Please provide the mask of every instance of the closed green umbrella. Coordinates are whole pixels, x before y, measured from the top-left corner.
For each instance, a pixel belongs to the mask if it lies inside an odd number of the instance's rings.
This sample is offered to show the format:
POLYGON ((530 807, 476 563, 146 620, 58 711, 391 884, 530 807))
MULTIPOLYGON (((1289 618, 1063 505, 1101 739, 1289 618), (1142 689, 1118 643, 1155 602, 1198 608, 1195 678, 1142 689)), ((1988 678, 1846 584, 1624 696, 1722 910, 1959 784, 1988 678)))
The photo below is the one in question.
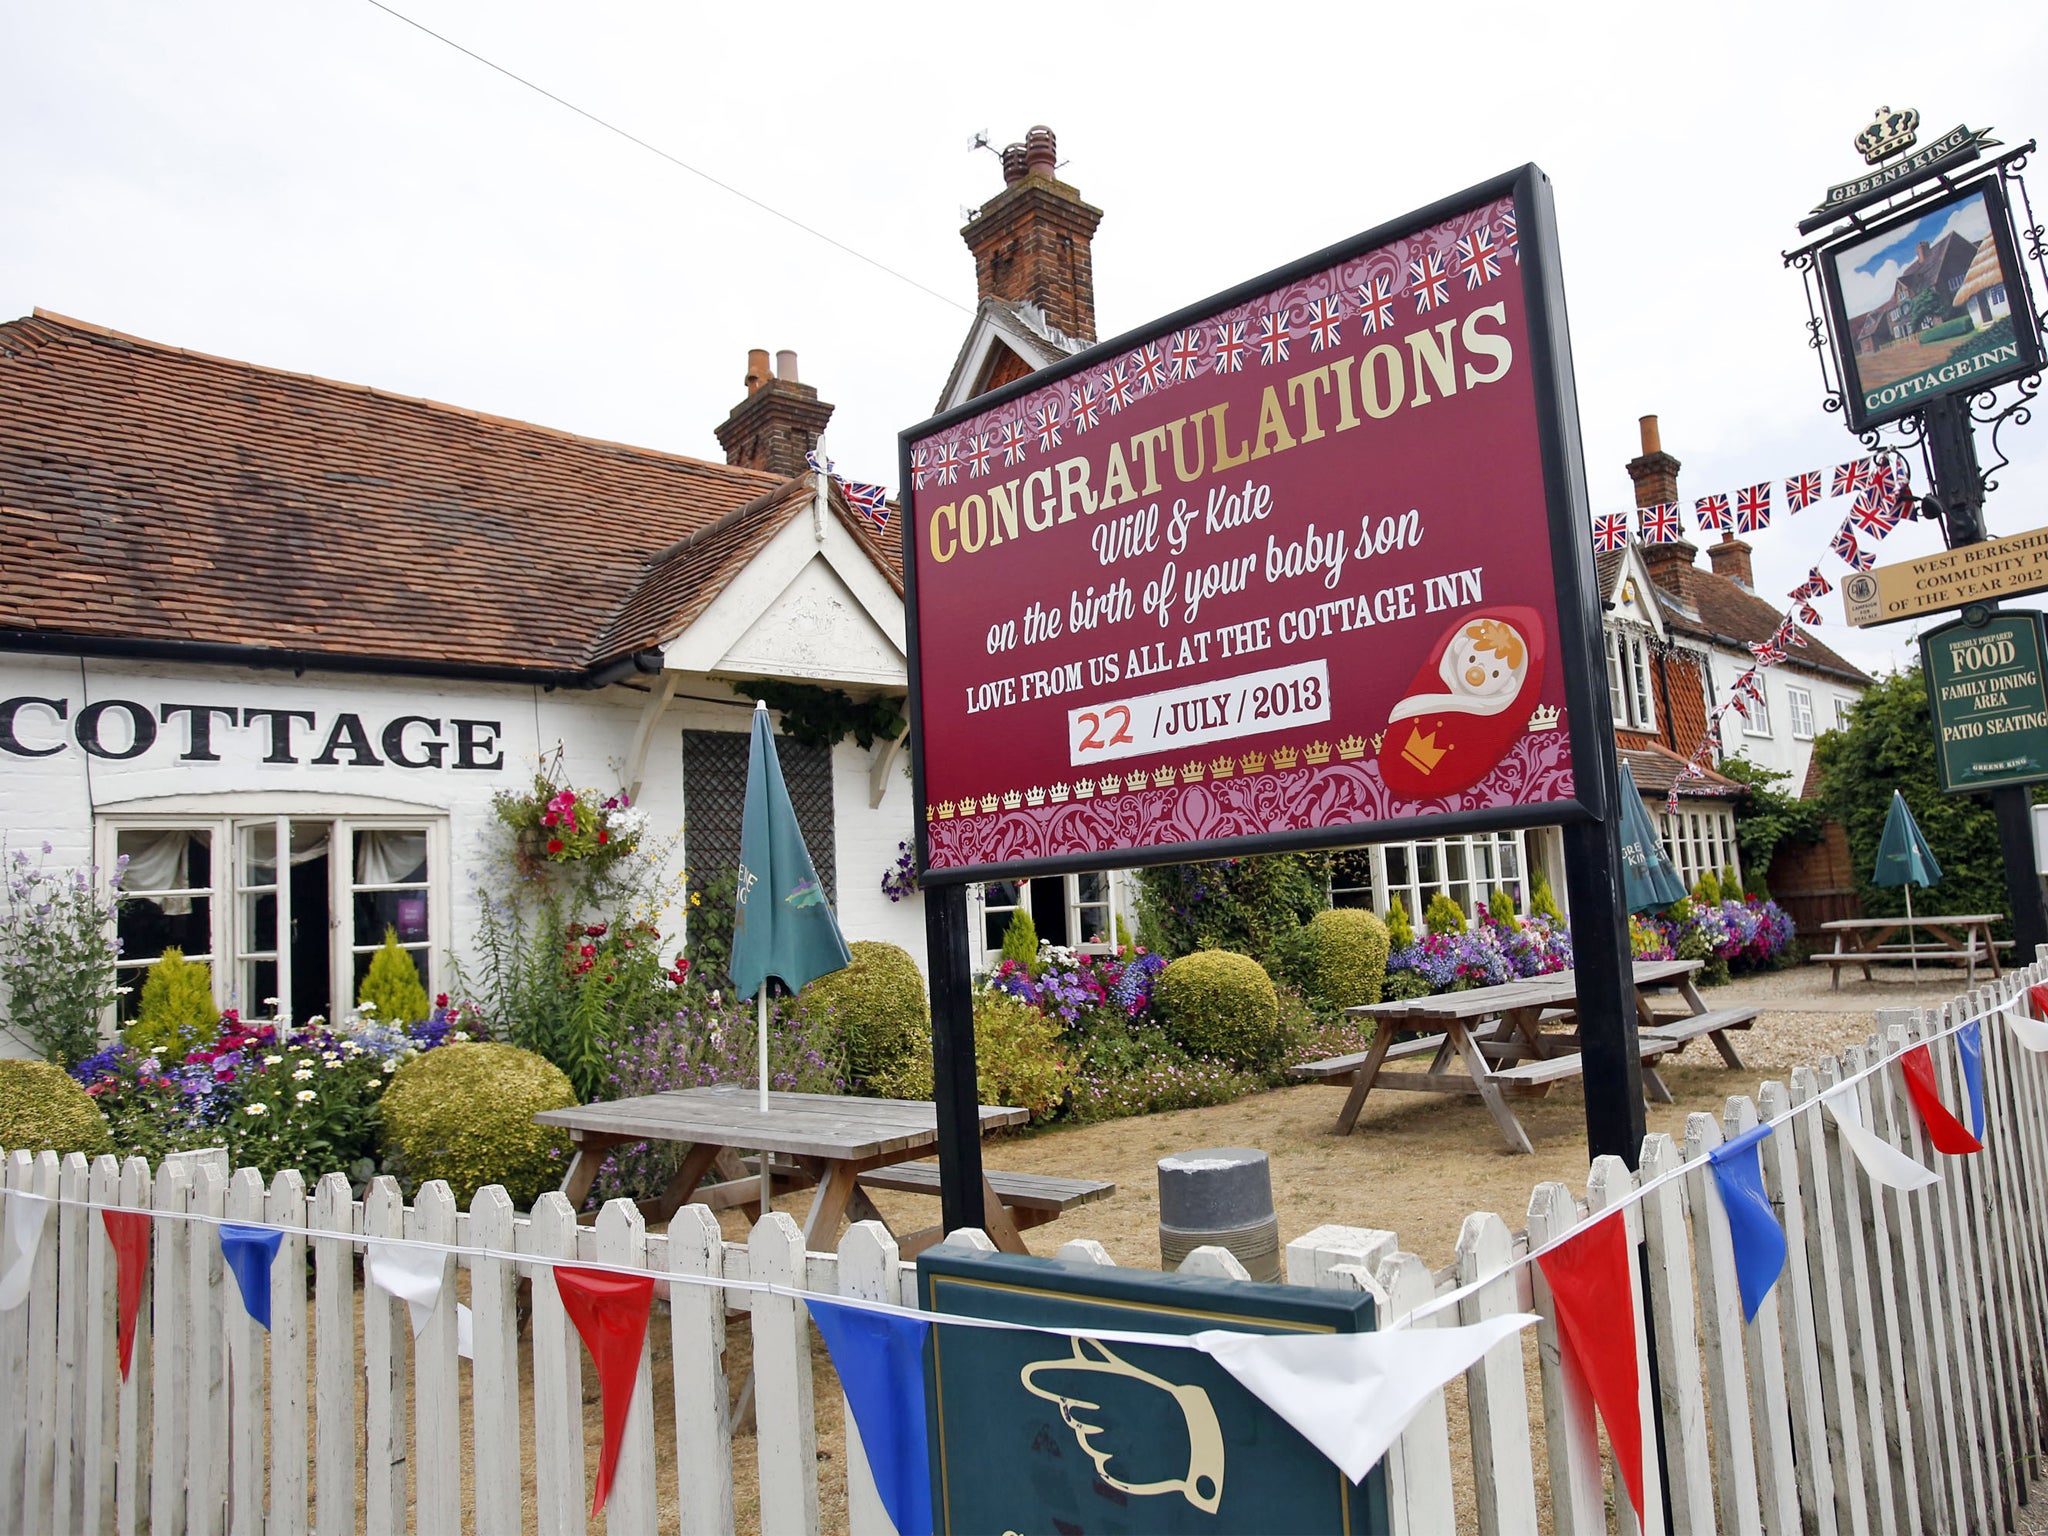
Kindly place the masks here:
MULTIPOLYGON (((1872 883, 1881 886, 1904 886, 1908 924, 1913 920, 1911 889, 1914 884, 1927 887, 1940 882, 1942 871, 1900 791, 1895 789, 1879 845, 1872 883)), ((1913 974, 1917 980, 1917 958, 1912 959, 1913 974)))
POLYGON ((1636 785, 1630 766, 1625 758, 1620 761, 1620 832, 1622 847, 1624 892, 1630 913, 1667 907, 1687 895, 1685 884, 1665 854, 1636 785))
MULTIPOLYGON (((767 980, 772 976, 794 993, 816 977, 848 966, 851 958, 808 853, 781 771, 765 703, 758 703, 753 720, 743 816, 730 970, 737 997, 756 996, 760 1110, 768 1109, 767 980)), ((762 1153, 760 1171, 763 1215, 767 1213, 770 1188, 769 1157, 762 1153)))

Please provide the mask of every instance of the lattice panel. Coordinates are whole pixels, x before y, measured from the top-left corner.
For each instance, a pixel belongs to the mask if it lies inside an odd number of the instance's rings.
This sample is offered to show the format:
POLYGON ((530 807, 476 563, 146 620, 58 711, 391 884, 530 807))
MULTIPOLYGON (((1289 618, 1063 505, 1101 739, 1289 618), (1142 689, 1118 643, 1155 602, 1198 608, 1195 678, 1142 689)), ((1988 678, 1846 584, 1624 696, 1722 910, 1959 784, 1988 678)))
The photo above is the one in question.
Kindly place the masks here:
MULTIPOLYGON (((750 734, 737 732, 685 731, 683 737, 686 846, 692 889, 698 889, 720 874, 736 868, 739 859, 750 734)), ((784 780, 808 849, 829 901, 837 910, 836 849, 830 748, 801 744, 778 735, 776 745, 784 780)))

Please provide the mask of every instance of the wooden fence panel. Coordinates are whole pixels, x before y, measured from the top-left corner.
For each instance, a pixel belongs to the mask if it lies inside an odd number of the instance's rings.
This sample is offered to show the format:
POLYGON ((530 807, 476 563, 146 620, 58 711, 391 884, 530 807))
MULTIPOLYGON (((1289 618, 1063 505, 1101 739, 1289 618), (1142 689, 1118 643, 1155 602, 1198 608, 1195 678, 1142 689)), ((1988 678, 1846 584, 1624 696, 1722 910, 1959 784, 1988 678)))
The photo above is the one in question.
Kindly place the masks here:
MULTIPOLYGON (((155 1339, 148 1292, 145 1288, 138 1308, 131 1345, 131 1366, 127 1379, 117 1385, 116 1430, 119 1457, 115 1471, 115 1528, 120 1536, 133 1536, 150 1521, 149 1503, 150 1479, 145 1469, 151 1464, 152 1451, 148 1407, 152 1393, 152 1368, 155 1339)), ((130 1157, 122 1167, 117 1199, 122 1208, 139 1212, 147 1212, 153 1204, 153 1182, 148 1162, 140 1157, 130 1157)), ((118 1374, 118 1338, 114 1366, 118 1374)))
MULTIPOLYGON (((1398 1446, 1402 1468, 1400 1507, 1395 1524, 1396 1536, 1455 1536, 1456 1518, 1445 1395, 1439 1390, 1423 1404, 1401 1436, 1398 1446)), ((1383 1325, 1395 1325, 1435 1297, 1435 1287, 1428 1266, 1416 1255, 1398 1251, 1382 1259, 1377 1275, 1386 1308, 1383 1325)), ((1410 1326, 1429 1329, 1438 1325, 1432 1317, 1410 1326)))
MULTIPOLYGON (((79 1211, 85 1244, 85 1291, 82 1300, 84 1335, 81 1386, 83 1435, 80 1445, 82 1496, 74 1523, 78 1528, 98 1533, 114 1529, 115 1476, 119 1445, 118 1409, 120 1380, 117 1352, 117 1288, 115 1260, 105 1223, 97 1210, 79 1211)), ((102 1155, 91 1162, 86 1194, 95 1205, 110 1206, 119 1203, 120 1167, 113 1155, 102 1155)))
POLYGON ((282 1170, 272 1179, 265 1202, 265 1221, 286 1228, 270 1274, 271 1325, 268 1338, 270 1439, 268 1458, 269 1514, 265 1536, 304 1536, 308 1528, 308 1427, 306 1241, 300 1234, 307 1224, 308 1210, 303 1180, 298 1170, 282 1170))
POLYGON ((223 1324, 230 1300, 218 1228, 226 1213, 227 1175, 215 1162, 194 1160, 188 1211, 205 1219, 195 1225, 188 1240, 189 1278, 184 1316, 191 1348, 187 1365, 188 1401, 185 1442, 186 1517, 189 1536, 221 1536, 226 1524, 228 1479, 222 1448, 227 1445, 227 1400, 223 1324))
MULTIPOLYGON (((1651 1282, 1651 1306, 1659 1367, 1660 1410, 1667 1461, 1674 1536, 1711 1536, 1717 1530, 1703 1378, 1698 1344, 1699 1326, 1684 1181, 1672 1179, 1644 1198, 1641 1214, 1651 1282)), ((1669 1134, 1646 1134, 1639 1161, 1641 1178, 1647 1183, 1674 1172, 1684 1161, 1669 1134)))
POLYGON ((151 1392, 150 1529, 153 1536, 181 1536, 187 1527, 188 1509, 186 1482, 191 1391, 191 1335, 190 1322, 191 1234, 199 1228, 183 1218, 192 1193, 189 1170, 167 1162, 157 1170, 151 1190, 151 1208, 159 1214, 152 1233, 151 1312, 156 1349, 152 1363, 151 1392))
MULTIPOLYGON (((392 1310, 412 1344, 414 1367, 414 1499, 418 1531, 457 1530, 461 1526, 460 1373, 458 1360, 456 1263, 451 1255, 441 1266, 441 1292, 423 1327, 419 1326, 409 1305, 392 1310)), ((446 1180, 429 1180, 420 1187, 405 1222, 406 1237, 419 1243, 453 1244, 457 1209, 446 1180)))
MULTIPOLYGON (((231 1281, 224 1288, 225 1316, 223 1325, 227 1343, 229 1375, 229 1529, 232 1536, 262 1536, 264 1520, 265 1331, 245 1303, 240 1285, 231 1281)), ((230 1221, 261 1224, 265 1219, 265 1186, 259 1170, 244 1167, 233 1174, 228 1189, 227 1215, 230 1221)))
MULTIPOLYGON (((361 1293, 365 1381, 364 1508, 366 1529, 371 1532, 399 1532, 403 1527, 407 1505, 407 1441, 404 1415, 406 1369, 404 1347, 410 1328, 402 1305, 365 1280, 361 1293)), ((364 1234, 370 1238, 403 1238, 405 1213, 396 1180, 381 1176, 373 1180, 364 1197, 364 1234)))
POLYGON ((1801 1066, 1792 1072, 1791 1102, 1803 1110, 1789 1124, 1804 1219, 1804 1255, 1827 1458, 1830 1466, 1834 1528, 1846 1536, 1858 1536, 1873 1529, 1866 1499, 1865 1449, 1860 1425, 1859 1401, 1848 1336, 1850 1302, 1836 1230, 1838 1189, 1827 1141, 1826 1112, 1818 1106, 1819 1082, 1813 1069, 1801 1066))
MULTIPOLYGON (((535 1392, 535 1448, 537 1523, 541 1536, 584 1536, 587 1498, 585 1449, 581 1411, 583 1379, 580 1343, 563 1307, 549 1266, 532 1266, 532 1328, 535 1392)), ((522 1227, 520 1251, 555 1258, 577 1259, 577 1224, 574 1211, 560 1192, 547 1192, 535 1203, 531 1220, 522 1227)))
MULTIPOLYGON (((1743 1327, 1744 1352, 1747 1360, 1752 1424, 1762 1432, 1758 1449, 1759 1499, 1768 1529, 1789 1533, 1802 1529, 1792 1434, 1792 1419, 1781 1316, 1784 1285, 1774 1282, 1743 1327)), ((1746 1096, 1732 1096, 1724 1106, 1723 1135, 1729 1139, 1755 1128, 1759 1120, 1754 1103, 1746 1096)), ((1764 1157, 1759 1147, 1759 1171, 1764 1157)))
MULTIPOLYGON (((526 1529, 523 1497, 517 1269, 499 1258, 472 1259, 470 1286, 475 1354, 472 1369, 472 1467, 475 1521, 478 1532, 526 1529)), ((491 1185, 478 1190, 470 1205, 470 1241, 475 1247, 500 1252, 516 1252, 515 1208, 503 1186, 491 1185)))
MULTIPOLYGON (((644 1338, 611 1495, 605 1511, 607 1536, 654 1536, 656 1525, 656 1496, 653 1421, 651 1330, 644 1338)), ((595 1228, 597 1261, 605 1264, 645 1269, 647 1240, 643 1218, 635 1202, 624 1198, 607 1201, 600 1211, 595 1228)))
MULTIPOLYGON (((1531 1266, 1534 1308, 1538 1315, 1538 1353, 1551 1491, 1553 1528, 1557 1536, 1585 1536, 1606 1530, 1598 1435, 1590 1389, 1574 1360, 1562 1350, 1554 1302, 1538 1266, 1531 1266)), ((1566 1185, 1546 1182, 1534 1189, 1528 1213, 1528 1238, 1532 1251, 1565 1236, 1578 1225, 1577 1205, 1566 1185)))
POLYGON ((89 1259, 85 1204, 90 1194, 90 1168, 82 1153, 70 1153, 60 1161, 60 1205, 44 1237, 56 1246, 58 1258, 57 1330, 54 1434, 55 1471, 52 1488, 53 1528, 61 1533, 81 1528, 83 1520, 86 1396, 85 1381, 89 1259))
POLYGON ((1691 1218, 1696 1283, 1701 1311, 1701 1336, 1710 1409, 1711 1449, 1721 1530, 1751 1536, 1762 1531, 1762 1508, 1758 1460, 1768 1455, 1768 1444, 1756 1444, 1743 1353, 1743 1320, 1728 1222, 1704 1157, 1722 1142, 1719 1124, 1710 1114, 1694 1113, 1687 1116, 1685 1153, 1688 1169, 1685 1181, 1691 1218))
MULTIPOLYGON (((29 1413, 19 1411, 0 1415, 0 1525, 26 1529, 27 1434, 29 1413)), ((0 1314, 0 1402, 26 1406, 29 1400, 29 1313, 26 1302, 0 1314)), ((24 1149, 7 1153, 4 1171, 5 1196, 0 1198, 0 1264, 10 1267, 20 1259, 13 1242, 11 1218, 7 1215, 15 1192, 30 1192, 35 1176, 35 1158, 24 1149)))
MULTIPOLYGON (((1475 1499, 1482 1536, 1513 1536, 1538 1528, 1527 1399, 1525 1354, 1520 1336, 1496 1346, 1467 1373, 1467 1400, 1474 1457, 1475 1499)), ((1514 1241, 1503 1219, 1485 1212, 1466 1217, 1458 1239, 1455 1283, 1462 1288, 1491 1275, 1497 1277, 1462 1303, 1459 1321, 1468 1326, 1522 1310, 1512 1269, 1514 1241)))
MULTIPOLYGON (((732 1536, 735 1526, 733 1475, 729 1451, 731 1415, 730 1387, 725 1369, 726 1311, 724 1292, 710 1286, 674 1283, 669 1292, 678 1489, 682 1536, 732 1536)), ((717 1218, 705 1205, 686 1205, 676 1212, 668 1225, 667 1262, 672 1272, 716 1280, 723 1276, 726 1252, 717 1218)))
POLYGON ((324 1174, 315 1187, 310 1221, 315 1279, 313 1310, 314 1362, 313 1410, 313 1520, 318 1536, 348 1536, 357 1529, 357 1404, 355 1288, 356 1246, 353 1241, 320 1233, 354 1235, 361 1210, 352 1201, 349 1180, 341 1173, 324 1174))
MULTIPOLYGON (((801 1303, 787 1297, 757 1293, 752 1318, 756 1388, 756 1427, 761 1529, 796 1536, 818 1536, 820 1513, 808 1315, 801 1303)), ((753 1278, 767 1284, 801 1285, 805 1272, 802 1231, 785 1212, 772 1212, 753 1228, 748 1245, 753 1278)))
POLYGON ((2016 1459, 2034 1473, 2044 1448, 2042 1436, 2043 1403, 2039 1379, 2039 1309, 2027 1304, 2043 1292, 2031 1288, 2032 1268, 2024 1251, 2033 1244, 2017 1227, 2014 1206, 2038 1203, 2024 1188, 2026 1144, 2048 1130, 2048 1122, 2038 1117, 2042 1101, 2039 1057, 2016 1046, 2003 1019, 1987 1022, 1983 1031, 1987 1141, 1985 1153, 1967 1160, 1978 1183, 1978 1219, 1984 1250, 1984 1307, 2002 1359, 2007 1440, 2016 1459))
MULTIPOLYGON (((1780 1124, 1760 1147, 1765 1186, 1787 1236, 1787 1255, 1781 1294, 1782 1341, 1797 1496, 1802 1530, 1833 1536, 1839 1530, 1832 1493, 1833 1467, 1825 1418, 1812 1277, 1808 1263, 1805 1204, 1802 1197, 1793 1124, 1780 1124)), ((1791 1101, 1783 1083, 1768 1080, 1760 1086, 1757 1110, 1767 1121, 1788 1113, 1791 1101)))
MULTIPOLYGON (((881 1222, 869 1220, 852 1224, 839 1246, 841 1294, 869 1301, 894 1303, 899 1249, 896 1239, 881 1222)), ((842 1409, 845 1426, 848 1525, 850 1536, 898 1536, 880 1497, 851 1406, 842 1393, 842 1409)))
POLYGON ((1589 1219, 1598 1219, 1603 1212, 1621 1208, 1619 1218, 1625 1222, 1638 1386, 1637 1422, 1644 1460, 1641 1517, 1638 1521, 1617 1467, 1614 1481, 1616 1504, 1623 1513, 1622 1528, 1662 1535, 1666 1528, 1661 1481, 1657 1473, 1658 1405, 1653 1384, 1640 1264, 1643 1236, 1640 1207, 1631 1200, 1637 1185, 1636 1176, 1619 1157, 1603 1155, 1592 1162, 1588 1182, 1589 1219))

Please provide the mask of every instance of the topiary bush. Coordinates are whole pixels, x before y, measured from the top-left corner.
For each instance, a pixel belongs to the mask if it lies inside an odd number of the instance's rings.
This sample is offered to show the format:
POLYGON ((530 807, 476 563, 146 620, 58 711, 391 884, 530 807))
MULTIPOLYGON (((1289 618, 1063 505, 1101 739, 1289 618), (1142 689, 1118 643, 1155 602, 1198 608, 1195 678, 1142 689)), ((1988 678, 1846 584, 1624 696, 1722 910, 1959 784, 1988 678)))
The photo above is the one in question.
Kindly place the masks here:
POLYGON ((1493 891, 1486 907, 1487 916, 1495 925, 1509 932, 1519 931, 1520 924, 1513 897, 1506 888, 1496 886, 1493 891))
POLYGON ((850 945, 851 965, 820 977, 805 987, 799 997, 809 1009, 831 1008, 845 1040, 849 1075, 859 1084, 888 1074, 906 1062, 920 1045, 929 1053, 930 1013, 922 975, 910 953, 897 945, 875 941, 857 941, 850 945))
POLYGON ((1698 905, 1716 905, 1723 899, 1720 879, 1714 871, 1710 870, 1703 873, 1693 889, 1692 898, 1698 905))
POLYGON ((1380 1002, 1391 943, 1390 926, 1363 908, 1332 908, 1316 914, 1304 928, 1294 975, 1310 1001, 1339 1009, 1380 1002))
POLYGON ((1001 949, 1001 958, 1029 968, 1035 965, 1039 948, 1039 939, 1033 918, 1027 908, 1020 906, 1014 912, 1004 931, 1001 949))
POLYGON ((1531 914, 1543 916, 1556 928, 1564 928, 1564 919, 1546 875, 1539 867, 1533 874, 1531 884, 1529 910, 1531 914))
POLYGON ((1741 879, 1731 865, 1723 869, 1720 880, 1722 899, 1740 901, 1744 899, 1745 892, 1741 879))
POLYGON ((1417 941, 1410 916, 1401 897, 1397 895, 1391 899, 1385 920, 1389 933, 1391 947, 1396 950, 1407 948, 1417 941))
POLYGON ((1428 932, 1433 935, 1455 935, 1465 933, 1468 928, 1467 915, 1457 901, 1441 891, 1430 899, 1425 912, 1425 922, 1428 932))
POLYGON ((1215 1057, 1241 1069, 1254 1070, 1271 1062, 1279 1047, 1277 994, 1269 974, 1250 957, 1223 950, 1204 950, 1173 961, 1159 974, 1153 997, 1172 1037, 1193 1054, 1215 1057))
POLYGON ((466 1206, 479 1187, 500 1183, 517 1206, 528 1207, 543 1192, 558 1185, 572 1146, 566 1133, 537 1126, 532 1117, 540 1111, 574 1106, 578 1103, 568 1078, 546 1059, 508 1044, 454 1042, 406 1061, 392 1078, 381 1099, 385 1154, 412 1186, 436 1178, 447 1180, 459 1205, 466 1206))
POLYGON ((171 946, 145 971, 136 1021, 123 1032, 127 1043, 144 1054, 161 1045, 167 1058, 176 1062, 211 1038, 220 1023, 221 1014, 213 998, 210 968, 205 961, 188 961, 179 947, 171 946))
POLYGON ((382 946, 372 957, 357 999, 358 1008, 371 1010, 376 1022, 400 1026, 425 1020, 431 1010, 412 954, 400 946, 395 927, 387 925, 382 946))
POLYGON ((0 1058, 0 1149, 38 1152, 51 1149, 63 1156, 76 1151, 91 1157, 114 1151, 105 1119, 83 1088, 56 1064, 33 1060, 0 1058))
MULTIPOLYGON (((1035 1122, 1048 1118, 1063 1106, 1077 1071, 1057 1021, 1026 1003, 1001 991, 983 990, 975 994, 974 1029, 979 1103, 986 1105, 1004 1105, 1027 1109, 1035 1122)), ((869 1084, 883 1097, 930 1100, 934 1086, 930 1036, 927 1030, 917 1050, 869 1084)))

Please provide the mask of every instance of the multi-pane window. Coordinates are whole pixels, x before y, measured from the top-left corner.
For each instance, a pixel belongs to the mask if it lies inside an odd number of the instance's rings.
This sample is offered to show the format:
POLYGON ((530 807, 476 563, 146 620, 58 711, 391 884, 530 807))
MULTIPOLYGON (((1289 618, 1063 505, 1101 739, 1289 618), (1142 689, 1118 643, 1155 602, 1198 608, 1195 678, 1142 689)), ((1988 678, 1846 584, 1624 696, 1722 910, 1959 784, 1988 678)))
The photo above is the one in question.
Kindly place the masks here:
POLYGON ((1815 721, 1812 695, 1809 689, 1788 685, 1787 692, 1788 710, 1793 737, 1797 740, 1811 740, 1815 734, 1815 721))
POLYGON ((1764 674, 1759 672, 1759 690, 1754 697, 1745 694, 1740 697, 1737 714, 1743 718, 1743 734, 1760 737, 1771 737, 1772 728, 1766 690, 1762 685, 1764 674))
POLYGON ((1397 896, 1419 929, 1430 899, 1437 894, 1449 895, 1470 917, 1490 900, 1494 888, 1504 888, 1513 896, 1518 911, 1528 911, 1529 879, 1524 832, 1510 832, 1377 845, 1340 851, 1333 861, 1331 896, 1334 905, 1367 907, 1383 916, 1397 896))
POLYGON ((1842 730, 1848 728, 1851 711, 1853 706, 1852 701, 1838 695, 1834 701, 1835 729, 1842 730))
POLYGON ((1657 809, 1656 818, 1660 841, 1688 889, 1697 884, 1703 874, 1733 868, 1740 872, 1732 811, 1722 806, 1682 805, 1676 812, 1657 809))
POLYGON ((1116 904, 1113 878, 1108 872, 1093 872, 989 882, 980 887, 982 964, 991 968, 997 963, 1008 927, 1019 910, 1029 911, 1040 942, 1078 950, 1109 953, 1116 945, 1116 904))
POLYGON ((445 934, 445 821, 293 814, 167 821, 113 815, 101 818, 101 860, 127 857, 117 929, 121 941, 119 1018, 133 1018, 148 971, 171 946, 211 966, 216 1002, 251 1019, 334 1017, 350 1013, 371 958, 390 934, 413 960, 427 993, 438 991, 445 934))
POLYGON ((1615 726, 1627 729, 1651 730, 1655 728, 1654 691, 1650 672, 1648 644, 1644 635, 1636 631, 1619 627, 1608 627, 1605 638, 1610 702, 1615 726))

